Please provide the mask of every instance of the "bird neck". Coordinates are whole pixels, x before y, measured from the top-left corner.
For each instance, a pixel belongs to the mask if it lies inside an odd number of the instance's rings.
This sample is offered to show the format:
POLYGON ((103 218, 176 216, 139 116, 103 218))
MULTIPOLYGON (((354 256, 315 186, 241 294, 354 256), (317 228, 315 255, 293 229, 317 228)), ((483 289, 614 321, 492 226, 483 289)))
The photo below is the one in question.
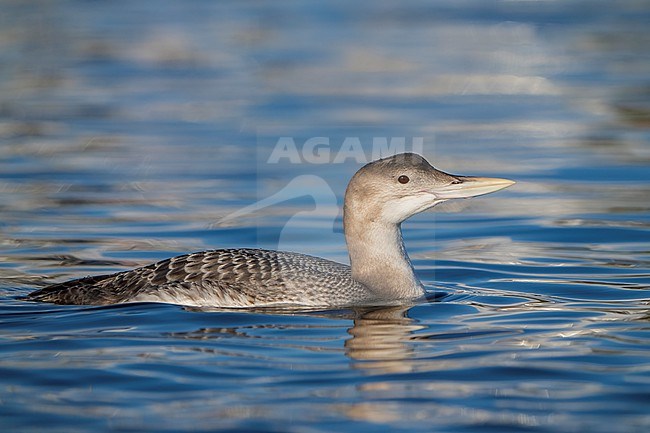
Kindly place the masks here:
POLYGON ((404 247, 400 225, 360 217, 348 213, 344 218, 344 228, 350 259, 352 278, 374 292, 379 300, 413 299, 424 295, 423 286, 416 276, 411 263, 404 247))

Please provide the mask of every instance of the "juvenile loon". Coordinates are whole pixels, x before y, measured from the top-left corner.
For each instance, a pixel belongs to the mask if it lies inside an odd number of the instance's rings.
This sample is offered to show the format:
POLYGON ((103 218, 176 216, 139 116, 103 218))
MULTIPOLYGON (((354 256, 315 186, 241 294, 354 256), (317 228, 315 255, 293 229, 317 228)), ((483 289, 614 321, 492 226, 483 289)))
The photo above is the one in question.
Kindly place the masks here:
POLYGON ((449 199, 473 197, 497 191, 512 185, 513 180, 451 175, 435 169, 422 156, 412 153, 403 153, 366 164, 351 179, 346 190, 344 204, 344 230, 351 266, 316 257, 297 253, 255 249, 227 249, 203 251, 175 257, 135 269, 108 275, 92 276, 52 285, 31 293, 26 299, 61 304, 101 305, 138 302, 162 302, 189 306, 239 308, 277 306, 341 307, 368 305, 395 305, 424 297, 424 287, 415 274, 402 240, 401 223, 408 218, 449 199))

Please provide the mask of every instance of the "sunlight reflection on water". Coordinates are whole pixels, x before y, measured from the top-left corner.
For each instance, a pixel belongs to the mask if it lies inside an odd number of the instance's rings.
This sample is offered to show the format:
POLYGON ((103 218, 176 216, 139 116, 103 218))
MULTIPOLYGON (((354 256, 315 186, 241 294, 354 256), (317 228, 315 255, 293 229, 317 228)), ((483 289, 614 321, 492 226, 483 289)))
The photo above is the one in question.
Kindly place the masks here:
POLYGON ((631 0, 616 4, 571 2, 383 2, 348 4, 169 2, 97 3, 0 2, 0 58, 5 66, 0 73, 0 306, 0 425, 4 430, 39 431, 135 430, 140 431, 418 431, 644 431, 650 426, 647 408, 650 283, 648 179, 650 109, 647 6, 631 0), (288 249, 348 261, 342 234, 340 206, 345 185, 359 165, 352 157, 339 164, 281 163, 267 163, 273 147, 282 136, 295 137, 299 152, 309 137, 328 137, 333 159, 348 137, 358 137, 368 158, 373 137, 422 137, 424 154, 439 168, 457 173, 514 178, 517 186, 489 197, 447 203, 404 224, 406 244, 419 275, 437 301, 399 308, 352 311, 207 311, 153 303, 95 308, 24 303, 19 296, 53 281, 122 270, 192 250, 240 246, 288 249), (279 193, 278 203, 263 208, 254 204, 279 193))

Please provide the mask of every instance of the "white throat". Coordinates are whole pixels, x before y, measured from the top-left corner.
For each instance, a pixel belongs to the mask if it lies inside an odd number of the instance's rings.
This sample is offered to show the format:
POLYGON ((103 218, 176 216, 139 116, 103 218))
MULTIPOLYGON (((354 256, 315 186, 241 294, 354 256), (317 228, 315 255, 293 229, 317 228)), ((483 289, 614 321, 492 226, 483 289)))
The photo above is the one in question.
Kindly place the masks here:
POLYGON ((345 231, 350 260, 353 279, 367 287, 379 299, 388 301, 399 299, 417 298, 424 295, 423 286, 416 276, 408 256, 404 247, 400 225, 375 221, 361 220, 345 217, 345 231))

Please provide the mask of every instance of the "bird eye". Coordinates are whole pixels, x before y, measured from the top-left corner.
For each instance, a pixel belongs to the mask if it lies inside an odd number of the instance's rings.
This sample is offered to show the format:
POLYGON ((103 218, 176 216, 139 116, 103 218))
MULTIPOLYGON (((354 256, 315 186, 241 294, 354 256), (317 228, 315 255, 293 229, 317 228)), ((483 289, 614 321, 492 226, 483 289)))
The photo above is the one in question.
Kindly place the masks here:
POLYGON ((398 182, 402 184, 405 184, 409 182, 410 180, 408 176, 404 175, 400 175, 398 178, 398 182))
POLYGON ((455 185, 463 183, 463 181, 459 179, 456 179, 450 183, 453 185, 455 185))

